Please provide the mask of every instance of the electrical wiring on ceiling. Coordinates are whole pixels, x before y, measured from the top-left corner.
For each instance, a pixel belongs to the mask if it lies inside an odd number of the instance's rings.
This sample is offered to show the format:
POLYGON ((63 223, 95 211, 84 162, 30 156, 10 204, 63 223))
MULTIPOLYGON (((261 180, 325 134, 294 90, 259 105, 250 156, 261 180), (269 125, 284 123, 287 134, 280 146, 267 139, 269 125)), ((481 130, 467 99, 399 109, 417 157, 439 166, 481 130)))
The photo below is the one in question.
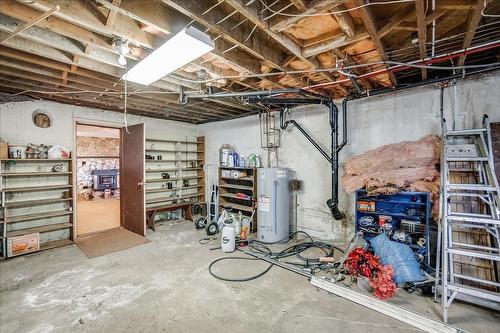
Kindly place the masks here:
MULTIPOLYGON (((128 129, 127 110, 127 97, 128 95, 127 90, 128 86, 128 82, 125 78, 124 81, 124 105, 123 116, 124 120, 125 130, 127 133, 127 134, 131 134, 130 133, 128 129)), ((125 72, 128 73, 128 65, 126 61, 125 62, 125 72)))
MULTIPOLYGON (((344 70, 353 69, 378 65, 385 65, 404 66, 419 69, 423 68, 437 70, 458 70, 473 69, 495 67, 499 66, 500 62, 486 64, 455 66, 441 66, 421 65, 408 62, 386 61, 377 61, 367 63, 344 66, 337 68, 314 69, 279 72, 265 73, 249 75, 223 76, 215 79, 201 80, 193 80, 177 77, 179 80, 194 83, 202 84, 211 82, 222 79, 230 79, 234 80, 246 78, 258 78, 274 76, 281 76, 289 74, 302 74, 322 72, 339 72, 344 75, 358 78, 379 72, 381 70, 377 70, 360 75, 356 75, 345 73, 344 70)), ((48 94, 58 94, 62 95, 69 94, 76 94, 87 93, 113 95, 125 95, 125 100, 127 96, 139 94, 151 93, 158 94, 178 94, 178 92, 170 91, 141 91, 129 92, 125 91, 125 94, 122 92, 96 91, 87 90, 73 91, 48 91, 26 90, 13 95, 19 95, 27 93, 48 94)), ((340 81, 330 82, 319 84, 322 85, 331 85, 337 83, 343 82, 341 79, 340 81)), ((191 91, 188 93, 193 93, 196 91, 191 91)), ((415 61, 420 62, 421 60, 415 61)))
MULTIPOLYGON (((312 69, 304 70, 282 71, 276 72, 255 74, 222 76, 216 79, 198 80, 192 80, 176 76, 172 76, 182 81, 201 84, 208 83, 222 79, 235 80, 247 78, 258 78, 287 75, 296 74, 302 74, 326 72, 340 72, 347 69, 353 69, 378 65, 387 65, 404 66, 422 69, 445 70, 469 69, 493 67, 498 65, 500 62, 498 62, 487 64, 475 65, 453 66, 440 66, 424 65, 408 62, 388 61, 376 61, 367 63, 344 66, 337 68, 332 68, 312 69)), ((419 60, 415 62, 422 62, 419 60)))
POLYGON ((500 15, 490 14, 486 14, 484 13, 486 9, 487 5, 487 0, 484 0, 483 7, 482 11, 481 9, 481 14, 483 17, 500 18, 500 15))
POLYGON ((266 9, 276 15, 291 17, 310 17, 329 16, 333 14, 339 14, 357 10, 366 7, 378 5, 385 5, 401 3, 415 2, 415 0, 393 0, 382 2, 371 2, 351 8, 343 10, 333 11, 328 11, 328 13, 303 14, 295 14, 283 13, 279 11, 276 11, 270 8, 263 0, 259 0, 266 9))

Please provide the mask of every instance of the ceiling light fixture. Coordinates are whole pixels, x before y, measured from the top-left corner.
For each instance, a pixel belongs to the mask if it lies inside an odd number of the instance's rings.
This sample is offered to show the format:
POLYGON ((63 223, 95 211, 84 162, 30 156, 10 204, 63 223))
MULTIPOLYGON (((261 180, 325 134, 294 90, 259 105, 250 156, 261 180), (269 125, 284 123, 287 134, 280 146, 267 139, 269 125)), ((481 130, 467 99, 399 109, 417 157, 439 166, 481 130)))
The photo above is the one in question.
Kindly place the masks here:
POLYGON ((127 57, 124 57, 130 53, 130 49, 128 45, 130 43, 126 40, 118 39, 113 40, 113 47, 117 50, 119 55, 118 62, 121 66, 125 66, 127 63, 126 58, 127 57))
POLYGON ((166 75, 171 73, 214 49, 214 43, 208 35, 192 27, 185 28, 171 38, 132 68, 123 76, 123 79, 144 85, 148 85, 160 79, 166 75))

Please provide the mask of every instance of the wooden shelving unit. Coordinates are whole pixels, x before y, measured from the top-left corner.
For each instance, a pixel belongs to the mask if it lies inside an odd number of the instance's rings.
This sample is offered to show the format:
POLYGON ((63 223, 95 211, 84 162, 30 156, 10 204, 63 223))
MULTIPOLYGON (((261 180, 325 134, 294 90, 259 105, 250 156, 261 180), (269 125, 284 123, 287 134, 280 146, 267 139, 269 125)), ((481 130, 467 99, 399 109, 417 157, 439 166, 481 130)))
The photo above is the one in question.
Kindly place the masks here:
MULTIPOLYGON (((241 211, 243 215, 250 217, 255 208, 255 199, 257 195, 257 169, 253 167, 219 167, 219 209, 222 210, 224 206, 231 206, 234 212, 241 211), (240 174, 240 176, 236 178, 225 174, 230 172, 234 172, 240 174), (247 198, 241 198, 236 196, 237 193, 241 193, 247 195, 247 198)), ((257 228, 257 214, 254 214, 253 219, 253 225, 252 232, 256 232, 257 228)))
POLYGON ((145 154, 154 156, 155 159, 145 159, 146 171, 146 208, 149 209, 156 207, 185 202, 190 203, 201 202, 205 201, 205 176, 203 167, 205 163, 205 144, 204 137, 197 137, 197 139, 192 141, 188 140, 177 140, 149 138, 146 139, 145 154), (168 178, 163 178, 162 173, 168 173, 168 178), (168 183, 172 183, 172 188, 168 188, 168 183), (157 159, 159 155, 162 159, 157 159))
POLYGON ((1 159, 0 164, 0 224, 1 230, 0 234, 1 240, 2 257, 7 258, 7 242, 9 238, 36 233, 40 234, 40 251, 66 245, 73 244, 74 209, 73 192, 73 180, 72 159, 1 159), (63 164, 63 171, 59 172, 52 171, 53 165, 63 164))

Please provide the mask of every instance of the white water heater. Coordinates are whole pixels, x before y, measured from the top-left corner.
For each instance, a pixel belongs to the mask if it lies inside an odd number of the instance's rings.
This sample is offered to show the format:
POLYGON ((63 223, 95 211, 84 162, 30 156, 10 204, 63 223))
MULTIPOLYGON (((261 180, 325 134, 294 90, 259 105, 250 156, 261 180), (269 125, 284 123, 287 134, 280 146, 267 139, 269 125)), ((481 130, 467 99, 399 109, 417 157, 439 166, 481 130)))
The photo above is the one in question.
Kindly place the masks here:
POLYGON ((259 168, 257 178, 257 240, 267 243, 271 243, 288 239, 290 225, 291 192, 289 188, 289 183, 292 178, 292 170, 284 168, 259 168))

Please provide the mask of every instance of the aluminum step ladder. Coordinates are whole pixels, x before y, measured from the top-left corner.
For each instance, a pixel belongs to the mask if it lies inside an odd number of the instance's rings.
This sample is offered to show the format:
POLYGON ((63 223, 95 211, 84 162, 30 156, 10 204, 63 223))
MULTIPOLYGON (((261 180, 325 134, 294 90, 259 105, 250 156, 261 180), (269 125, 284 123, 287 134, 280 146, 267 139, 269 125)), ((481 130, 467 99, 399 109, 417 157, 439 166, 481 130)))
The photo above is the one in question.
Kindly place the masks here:
MULTIPOLYGON (((442 254, 441 303, 443 307, 443 321, 448 322, 448 310, 452 302, 456 299, 500 310, 500 285, 498 279, 500 260, 500 188, 495 174, 488 117, 483 118, 483 128, 475 129, 447 131, 445 122, 443 118, 442 135, 441 191, 441 209, 438 238, 438 259, 442 254), (478 267, 487 264, 488 270, 470 269, 470 267, 478 267), (489 272, 487 279, 479 276, 479 272, 489 272)), ((436 271, 439 272, 439 260, 436 271)), ((435 288, 437 296, 439 288, 435 288)))

